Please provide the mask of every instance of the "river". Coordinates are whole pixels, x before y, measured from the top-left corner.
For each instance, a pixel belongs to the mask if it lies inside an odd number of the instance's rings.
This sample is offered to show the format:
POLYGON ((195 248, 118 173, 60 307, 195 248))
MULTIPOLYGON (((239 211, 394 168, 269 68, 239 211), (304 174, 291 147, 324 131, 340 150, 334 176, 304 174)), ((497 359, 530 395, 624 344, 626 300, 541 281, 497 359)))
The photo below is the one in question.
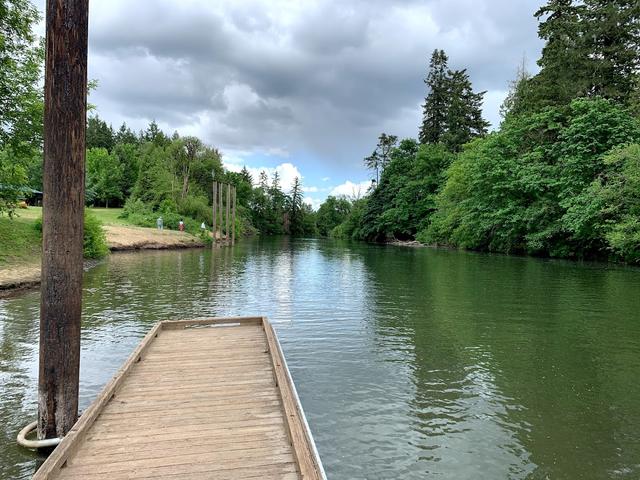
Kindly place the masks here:
MULTIPOLYGON (((85 273, 84 285, 80 407, 86 408, 151 326, 159 320, 229 315, 267 315, 276 327, 329 479, 640 479, 640 269, 602 264, 588 264, 419 248, 386 247, 324 240, 294 240, 282 237, 245 241, 233 248, 116 254, 85 273)), ((41 458, 14 445, 16 432, 36 416, 39 293, 35 291, 0 301, 0 479, 29 479, 41 458)))

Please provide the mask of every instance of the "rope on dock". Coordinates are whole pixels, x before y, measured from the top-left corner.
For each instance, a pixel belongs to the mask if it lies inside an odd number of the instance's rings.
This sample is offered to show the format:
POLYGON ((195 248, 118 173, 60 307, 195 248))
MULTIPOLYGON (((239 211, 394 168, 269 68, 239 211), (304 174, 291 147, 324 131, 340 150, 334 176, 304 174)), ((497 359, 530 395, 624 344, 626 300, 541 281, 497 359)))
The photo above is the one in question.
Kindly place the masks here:
POLYGON ((61 438, 53 438, 41 440, 27 440, 27 435, 37 428, 37 421, 34 421, 22 429, 19 433, 17 437, 17 442, 20 446, 31 449, 38 449, 43 448, 54 447, 58 445, 62 440, 61 438))

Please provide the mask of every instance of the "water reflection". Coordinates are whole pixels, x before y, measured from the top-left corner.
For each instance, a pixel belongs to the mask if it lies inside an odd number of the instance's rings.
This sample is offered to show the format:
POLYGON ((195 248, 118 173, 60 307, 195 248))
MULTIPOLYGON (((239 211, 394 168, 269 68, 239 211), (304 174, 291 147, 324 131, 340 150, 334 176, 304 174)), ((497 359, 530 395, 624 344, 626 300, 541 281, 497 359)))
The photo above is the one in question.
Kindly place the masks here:
MULTIPOLYGON (((85 274, 81 376, 81 407, 86 407, 153 323, 161 319, 254 314, 268 315, 275 324, 329 476, 336 479, 503 478, 638 478, 640 474, 640 386, 637 381, 640 373, 640 270, 422 249, 403 249, 325 241, 276 238, 242 242, 228 249, 117 254, 85 274)), ((37 340, 38 292, 0 301, 0 479, 27 479, 33 473, 38 457, 15 447, 14 434, 35 414, 37 375, 37 340)))

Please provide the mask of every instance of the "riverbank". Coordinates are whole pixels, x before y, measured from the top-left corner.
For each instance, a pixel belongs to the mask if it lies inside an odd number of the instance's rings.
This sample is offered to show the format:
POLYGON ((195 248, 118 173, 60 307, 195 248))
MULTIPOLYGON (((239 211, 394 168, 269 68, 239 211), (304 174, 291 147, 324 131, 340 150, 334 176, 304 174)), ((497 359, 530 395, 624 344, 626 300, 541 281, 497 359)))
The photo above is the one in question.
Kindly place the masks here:
MULTIPOLYGON (((40 264, 41 260, 40 239, 33 226, 35 219, 39 217, 37 209, 31 208, 14 220, 0 219, 0 237, 2 249, 0 261, 0 298, 13 294, 18 291, 38 285, 40 281, 40 264)), ((117 218, 117 209, 104 210, 100 209, 97 214, 103 223, 108 247, 112 251, 175 249, 201 247, 205 244, 197 237, 188 233, 170 230, 161 230, 128 225, 122 220, 117 218)))

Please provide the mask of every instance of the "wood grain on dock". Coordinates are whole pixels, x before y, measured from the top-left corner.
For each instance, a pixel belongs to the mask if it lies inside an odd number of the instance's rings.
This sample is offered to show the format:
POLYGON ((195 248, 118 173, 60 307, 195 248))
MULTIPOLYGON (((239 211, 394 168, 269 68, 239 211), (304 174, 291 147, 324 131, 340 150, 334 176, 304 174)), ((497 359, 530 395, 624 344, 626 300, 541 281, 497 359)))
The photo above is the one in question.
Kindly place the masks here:
POLYGON ((205 320, 161 322, 153 328, 101 394, 36 473, 33 480, 54 479, 110 479, 324 479, 324 473, 276 336, 269 322, 263 318, 220 318, 205 320))

